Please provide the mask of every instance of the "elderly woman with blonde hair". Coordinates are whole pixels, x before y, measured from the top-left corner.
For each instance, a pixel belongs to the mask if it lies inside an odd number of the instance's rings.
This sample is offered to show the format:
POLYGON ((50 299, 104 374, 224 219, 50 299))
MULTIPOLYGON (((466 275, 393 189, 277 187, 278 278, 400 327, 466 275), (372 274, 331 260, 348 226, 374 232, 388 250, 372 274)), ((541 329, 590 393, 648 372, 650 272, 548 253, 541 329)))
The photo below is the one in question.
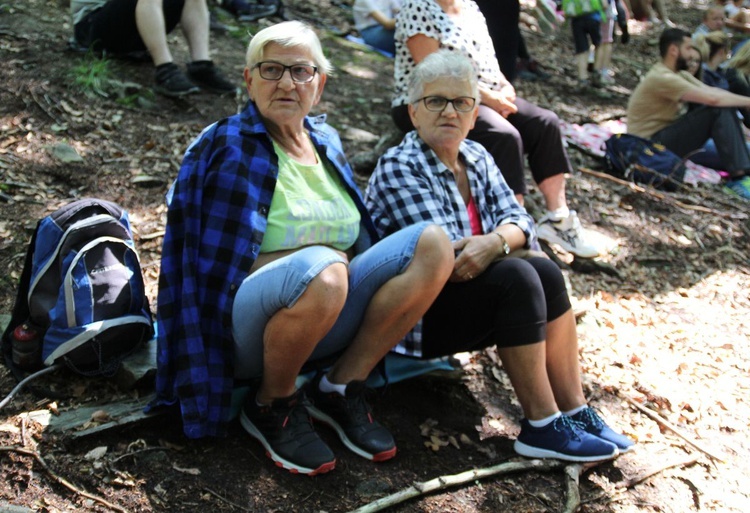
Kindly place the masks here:
POLYGON ((631 448, 634 442, 611 429, 587 403, 581 385, 575 322, 561 270, 549 259, 542 256, 514 257, 516 250, 528 249, 537 236, 533 220, 517 200, 489 154, 479 143, 465 139, 478 116, 479 90, 473 65, 466 57, 449 50, 438 50, 425 57, 412 72, 408 92, 408 112, 415 129, 407 134, 401 144, 387 151, 380 159, 366 189, 366 203, 383 237, 418 223, 426 222, 439 224, 453 242, 456 258, 451 277, 423 318, 420 332, 412 331, 395 350, 414 357, 428 358, 496 346, 523 410, 520 433, 513 447, 519 454, 530 457, 555 458, 572 461, 594 461, 610 458, 631 448))
POLYGON ((295 473, 313 475, 334 469, 335 455, 311 425, 311 416, 331 426, 348 449, 371 461, 384 461, 396 455, 396 444, 390 432, 374 418, 365 397, 365 380, 378 363, 420 319, 450 276, 454 254, 445 232, 430 222, 413 224, 384 238, 379 237, 363 203, 335 130, 322 117, 309 115, 319 101, 332 68, 312 27, 293 20, 263 29, 252 38, 248 48, 244 76, 250 100, 240 114, 219 121, 204 130, 187 150, 169 202, 158 299, 158 345, 157 404, 180 404, 186 435, 196 437, 224 434, 232 413, 233 387, 249 380, 251 387, 240 413, 241 426, 260 443, 276 465, 295 473), (298 389, 295 381, 303 367, 312 365, 323 370, 304 389, 298 389))

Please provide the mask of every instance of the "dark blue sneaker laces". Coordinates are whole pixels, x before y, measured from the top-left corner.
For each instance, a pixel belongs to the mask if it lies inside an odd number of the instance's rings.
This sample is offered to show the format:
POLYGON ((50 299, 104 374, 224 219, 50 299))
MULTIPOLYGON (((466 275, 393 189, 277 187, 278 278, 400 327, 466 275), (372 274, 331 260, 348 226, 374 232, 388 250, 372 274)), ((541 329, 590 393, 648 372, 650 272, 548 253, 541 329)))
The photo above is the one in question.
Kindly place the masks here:
POLYGON ((616 432, 609 427, 593 408, 587 407, 570 417, 572 420, 582 425, 583 429, 588 433, 616 445, 620 453, 626 452, 634 448, 635 442, 622 434, 616 432))

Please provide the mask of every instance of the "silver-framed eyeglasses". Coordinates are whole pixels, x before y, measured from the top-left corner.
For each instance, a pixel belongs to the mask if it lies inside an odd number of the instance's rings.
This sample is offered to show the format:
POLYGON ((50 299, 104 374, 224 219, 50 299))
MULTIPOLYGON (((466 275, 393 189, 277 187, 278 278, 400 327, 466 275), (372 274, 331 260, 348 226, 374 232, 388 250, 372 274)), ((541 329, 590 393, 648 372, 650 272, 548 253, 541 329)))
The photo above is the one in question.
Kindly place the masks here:
POLYGON ((422 102, 427 110, 434 112, 442 112, 447 106, 449 102, 457 112, 468 112, 472 110, 476 104, 476 100, 474 97, 466 96, 462 96, 450 99, 440 96, 426 96, 416 101, 415 103, 422 102))
POLYGON ((273 61, 264 61, 257 63, 254 67, 258 69, 261 77, 266 80, 276 81, 280 80, 285 72, 289 70, 292 81, 296 83, 308 83, 312 81, 318 70, 317 66, 305 64, 294 64, 289 66, 273 61))

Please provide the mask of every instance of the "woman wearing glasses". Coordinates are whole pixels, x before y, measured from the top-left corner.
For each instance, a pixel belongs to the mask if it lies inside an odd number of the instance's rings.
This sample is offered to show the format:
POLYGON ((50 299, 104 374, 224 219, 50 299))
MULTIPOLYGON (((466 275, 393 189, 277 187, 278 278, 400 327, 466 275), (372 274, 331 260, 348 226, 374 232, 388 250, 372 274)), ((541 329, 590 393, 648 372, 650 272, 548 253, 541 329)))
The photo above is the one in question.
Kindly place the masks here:
POLYGON ((364 381, 380 360, 421 318, 450 275, 454 253, 444 232, 432 223, 418 223, 381 240, 364 206, 334 129, 309 113, 319 101, 331 67, 312 28, 292 20, 260 30, 249 43, 244 74, 250 100, 241 113, 208 126, 187 151, 169 203, 158 300, 159 350, 157 387, 160 404, 180 403, 186 435, 193 437, 224 434, 231 415, 232 387, 245 380, 253 383, 239 415, 243 428, 262 444, 276 465, 294 472, 312 475, 333 470, 336 457, 311 426, 310 415, 332 426, 347 448, 373 462, 395 457, 396 445, 388 430, 374 420, 364 396, 364 381), (304 364, 333 364, 300 391, 294 383, 304 364))
POLYGON ((517 201, 488 153, 481 145, 465 138, 477 120, 480 94, 472 62, 453 51, 440 50, 427 56, 411 73, 407 99, 408 113, 416 130, 407 133, 401 144, 384 153, 370 179, 365 199, 380 235, 387 236, 413 224, 428 222, 441 225, 452 241, 456 256, 452 275, 422 320, 420 332, 412 331, 395 350, 414 357, 429 358, 496 346, 523 410, 524 418, 514 448, 520 455, 576 461, 605 460, 630 449, 634 442, 609 428, 587 403, 581 386, 575 321, 560 268, 543 256, 514 257, 512 251, 527 249, 536 236, 532 219, 517 201))
POLYGON ((572 173, 572 168, 562 142, 558 117, 552 112, 516 96, 515 89, 500 70, 485 20, 476 4, 470 0, 404 0, 397 17, 395 34, 396 48, 394 67, 395 94, 392 103, 392 116, 398 128, 405 132, 413 129, 407 110, 407 85, 414 66, 428 55, 442 48, 452 49, 468 57, 475 66, 479 82, 480 102, 478 119, 468 138, 482 144, 491 154, 520 203, 528 192, 524 174, 524 155, 528 156, 528 162, 533 178, 544 198, 547 213, 539 220, 539 237, 581 257, 598 256, 599 250, 587 240, 576 213, 568 208, 565 191, 565 173, 572 173))

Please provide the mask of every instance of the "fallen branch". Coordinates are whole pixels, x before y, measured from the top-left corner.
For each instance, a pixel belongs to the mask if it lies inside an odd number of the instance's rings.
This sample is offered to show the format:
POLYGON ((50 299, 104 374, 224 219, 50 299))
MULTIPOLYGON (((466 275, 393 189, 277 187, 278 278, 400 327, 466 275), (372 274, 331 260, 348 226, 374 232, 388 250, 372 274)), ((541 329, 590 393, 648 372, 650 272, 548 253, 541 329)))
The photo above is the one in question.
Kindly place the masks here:
POLYGON ((476 469, 453 475, 441 476, 425 482, 417 482, 400 491, 372 502, 349 513, 373 513, 391 507, 418 496, 425 495, 432 492, 467 483, 490 476, 506 474, 529 470, 548 471, 562 467, 563 463, 556 460, 528 460, 516 462, 509 462, 481 469, 476 469))
POLYGON ((694 456, 684 461, 671 463, 649 471, 641 476, 634 478, 626 479, 614 484, 615 493, 609 492, 603 492, 595 496, 582 501, 581 504, 595 502, 607 497, 609 503, 617 500, 628 490, 658 474, 672 468, 688 466, 697 462, 698 458, 694 456))
POLYGON ((692 440, 682 433, 677 426, 665 419, 657 413, 646 407, 638 403, 629 397, 619 392, 619 395, 640 411, 648 416, 663 426, 669 429, 688 444, 718 462, 725 463, 724 457, 717 456, 701 446, 696 442, 692 440))
POLYGON ((71 491, 82 496, 99 503, 105 506, 111 510, 123 513, 129 513, 126 509, 111 503, 104 499, 80 489, 62 477, 53 472, 49 467, 40 454, 36 451, 19 447, 5 446, 0 446, 0 452, 14 452, 33 457, 43 468, 54 481, 71 491))
POLYGON ((693 205, 682 202, 672 197, 654 190, 642 187, 630 181, 618 178, 609 174, 592 170, 584 167, 578 167, 579 171, 593 176, 611 181, 624 186, 628 187, 635 192, 642 193, 672 205, 680 209, 697 211, 711 214, 726 218, 743 219, 745 216, 735 213, 723 212, 699 205, 693 205))
POLYGON ((621 490, 629 489, 666 470, 676 467, 686 467, 695 464, 699 458, 695 456, 683 461, 674 462, 652 470, 647 472, 641 476, 625 480, 620 482, 615 485, 617 489, 623 489, 621 490))

